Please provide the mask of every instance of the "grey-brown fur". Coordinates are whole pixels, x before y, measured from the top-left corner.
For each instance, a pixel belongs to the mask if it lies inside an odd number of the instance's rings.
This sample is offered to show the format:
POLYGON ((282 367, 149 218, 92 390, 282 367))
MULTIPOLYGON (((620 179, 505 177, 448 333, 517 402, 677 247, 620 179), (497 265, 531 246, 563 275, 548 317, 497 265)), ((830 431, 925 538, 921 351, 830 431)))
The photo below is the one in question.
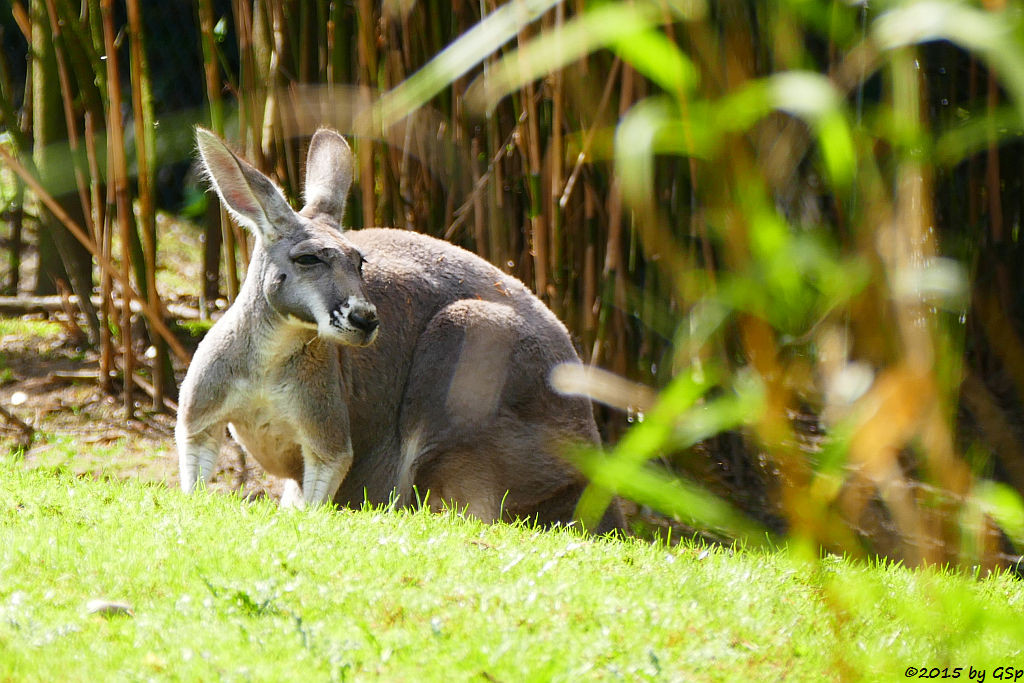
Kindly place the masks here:
MULTIPOLYGON (((520 282, 462 248, 413 232, 381 228, 342 232, 339 225, 351 179, 351 152, 339 134, 322 129, 312 139, 307 167, 305 209, 295 214, 271 181, 227 150, 210 132, 198 131, 199 148, 212 181, 234 215, 257 235, 251 264, 238 299, 201 343, 182 387, 177 434, 183 488, 190 491, 211 475, 226 424, 243 447, 271 473, 300 482, 305 503, 336 502, 355 506, 363 501, 413 503, 429 491, 429 504, 454 504, 483 519, 538 516, 543 523, 569 522, 585 481, 557 455, 567 443, 599 441, 588 400, 554 393, 547 378, 557 364, 579 362, 563 324, 520 282), (296 263, 312 249, 320 265, 296 263)), ((606 514, 597 531, 623 526, 617 507, 606 514)))

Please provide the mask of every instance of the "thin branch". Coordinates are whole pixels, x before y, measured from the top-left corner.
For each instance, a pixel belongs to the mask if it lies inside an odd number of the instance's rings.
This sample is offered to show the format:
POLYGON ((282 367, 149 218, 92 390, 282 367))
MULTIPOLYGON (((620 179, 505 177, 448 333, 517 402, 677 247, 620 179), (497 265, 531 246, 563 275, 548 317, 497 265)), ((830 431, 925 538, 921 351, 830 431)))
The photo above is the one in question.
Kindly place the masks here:
POLYGON ((176 355, 183 361, 189 361, 191 356, 174 336, 161 318, 159 312, 151 308, 146 300, 139 295, 131 285, 104 255, 98 249, 81 227, 67 214, 56 200, 47 192, 33 175, 2 146, 0 146, 0 158, 15 174, 19 176, 36 196, 90 253, 96 261, 102 272, 110 275, 122 287, 122 291, 131 299, 137 301, 142 312, 176 355))

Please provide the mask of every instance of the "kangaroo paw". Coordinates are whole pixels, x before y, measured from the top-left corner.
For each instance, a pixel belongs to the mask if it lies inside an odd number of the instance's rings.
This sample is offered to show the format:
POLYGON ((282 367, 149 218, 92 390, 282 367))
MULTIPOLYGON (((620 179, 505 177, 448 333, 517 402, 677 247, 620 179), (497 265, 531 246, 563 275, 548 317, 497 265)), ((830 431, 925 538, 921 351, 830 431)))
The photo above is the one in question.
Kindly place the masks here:
POLYGON ((324 462, 316 458, 306 456, 304 460, 304 472, 302 489, 304 502, 309 506, 321 505, 332 501, 334 496, 348 471, 351 461, 351 457, 341 461, 336 460, 324 462))

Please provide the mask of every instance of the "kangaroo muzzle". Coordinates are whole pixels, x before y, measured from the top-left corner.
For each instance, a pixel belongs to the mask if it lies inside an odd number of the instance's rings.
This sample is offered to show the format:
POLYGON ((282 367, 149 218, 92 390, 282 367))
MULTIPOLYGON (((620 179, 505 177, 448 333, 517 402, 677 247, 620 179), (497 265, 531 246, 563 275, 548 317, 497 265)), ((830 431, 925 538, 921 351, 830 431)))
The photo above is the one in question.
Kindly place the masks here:
POLYGON ((346 338, 347 343, 358 346, 365 346, 371 344, 375 339, 380 326, 376 308, 372 303, 350 296, 342 305, 331 312, 331 326, 346 338))

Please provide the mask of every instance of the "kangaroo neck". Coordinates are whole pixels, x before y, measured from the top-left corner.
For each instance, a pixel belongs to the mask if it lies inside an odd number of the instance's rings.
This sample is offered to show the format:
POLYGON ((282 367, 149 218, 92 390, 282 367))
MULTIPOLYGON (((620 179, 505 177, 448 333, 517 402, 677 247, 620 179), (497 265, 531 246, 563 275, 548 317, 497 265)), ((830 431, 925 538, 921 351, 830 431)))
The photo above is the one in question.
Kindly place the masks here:
POLYGON ((246 330, 245 334, 251 341, 251 347, 256 357, 283 359, 294 355, 310 345, 316 337, 316 331, 283 316, 268 301, 264 292, 264 283, 268 256, 258 241, 251 255, 249 266, 235 302, 229 312, 235 317, 238 328, 246 330))

